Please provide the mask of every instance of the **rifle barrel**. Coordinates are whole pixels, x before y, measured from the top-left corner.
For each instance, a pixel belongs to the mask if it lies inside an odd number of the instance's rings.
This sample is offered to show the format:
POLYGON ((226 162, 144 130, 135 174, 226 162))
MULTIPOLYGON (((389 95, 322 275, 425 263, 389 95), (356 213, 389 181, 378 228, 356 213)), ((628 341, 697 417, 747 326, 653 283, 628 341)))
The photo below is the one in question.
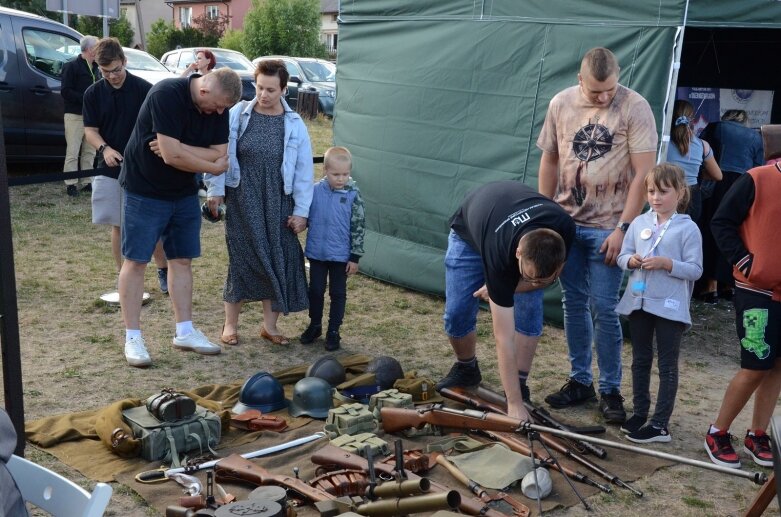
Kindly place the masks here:
POLYGON ((609 447, 668 460, 697 467, 745 478, 750 480, 757 484, 762 485, 767 481, 767 475, 761 472, 752 472, 729 468, 702 461, 653 450, 642 448, 589 436, 578 435, 573 433, 534 424, 527 423, 522 426, 527 429, 563 437, 579 439, 590 442, 609 447))

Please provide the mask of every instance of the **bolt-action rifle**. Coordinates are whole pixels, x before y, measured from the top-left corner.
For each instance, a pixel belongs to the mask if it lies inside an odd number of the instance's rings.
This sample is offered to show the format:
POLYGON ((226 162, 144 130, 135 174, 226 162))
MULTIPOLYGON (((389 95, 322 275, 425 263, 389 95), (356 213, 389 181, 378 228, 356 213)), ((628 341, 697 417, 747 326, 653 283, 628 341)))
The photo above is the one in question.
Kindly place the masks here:
MULTIPOLYGON (((468 389, 457 387, 445 388, 439 391, 441 395, 450 399, 478 409, 506 415, 506 398, 500 394, 478 385, 475 389, 468 389)), ((535 406, 529 402, 524 401, 524 405, 532 418, 538 423, 544 426, 580 434, 600 432, 605 432, 605 428, 601 426, 593 426, 577 428, 563 424, 543 409, 535 406)), ((602 460, 607 457, 607 452, 602 448, 584 440, 572 440, 573 446, 581 453, 589 452, 602 460)))
MULTIPOLYGON (((333 466, 343 469, 359 469, 368 472, 369 466, 367 460, 360 456, 351 453, 332 445, 326 445, 313 453, 310 459, 315 464, 323 466, 333 466)), ((476 516, 493 517, 510 517, 505 514, 489 507, 482 501, 462 494, 459 505, 459 510, 463 513, 476 516)), ((397 473, 394 466, 386 463, 374 463, 374 469, 379 473, 394 477, 397 473)), ((436 482, 430 481, 431 492, 449 492, 451 488, 436 482)), ((410 479, 416 479, 420 477, 408 470, 405 475, 410 479)))

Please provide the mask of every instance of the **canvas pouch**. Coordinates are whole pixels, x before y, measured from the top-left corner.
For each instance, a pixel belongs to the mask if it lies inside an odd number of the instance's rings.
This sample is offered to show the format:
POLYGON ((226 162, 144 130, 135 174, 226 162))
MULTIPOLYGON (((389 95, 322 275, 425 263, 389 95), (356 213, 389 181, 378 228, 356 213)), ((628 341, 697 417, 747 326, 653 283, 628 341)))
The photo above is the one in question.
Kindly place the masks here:
POLYGON ((339 447, 353 454, 356 454, 362 457, 366 457, 365 452, 365 448, 368 444, 371 450, 373 459, 379 456, 386 456, 390 454, 389 446, 387 442, 381 439, 372 433, 360 433, 355 435, 342 435, 331 440, 330 444, 339 447))
POLYGON ((352 435, 363 433, 373 433, 377 431, 378 427, 378 423, 373 414, 365 405, 358 403, 345 404, 329 410, 326 420, 325 431, 333 437, 347 434, 352 435))
POLYGON ((194 414, 187 418, 172 422, 161 422, 150 413, 145 406, 133 407, 122 412, 125 420, 130 427, 134 436, 140 443, 140 456, 149 461, 164 461, 177 469, 180 465, 180 456, 194 451, 198 454, 209 452, 216 454, 212 448, 219 443, 221 436, 221 419, 216 413, 209 411, 202 407, 197 406, 194 414))
POLYGON ((378 421, 382 422, 380 408, 387 407, 413 409, 414 407, 411 393, 402 393, 397 389, 393 388, 382 391, 371 396, 369 403, 369 409, 378 421))
POLYGON ((425 404, 437 402, 442 402, 443 398, 435 391, 435 384, 429 377, 413 377, 414 372, 408 377, 396 380, 394 384, 394 388, 403 393, 407 393, 411 395, 412 399, 415 404, 425 404))

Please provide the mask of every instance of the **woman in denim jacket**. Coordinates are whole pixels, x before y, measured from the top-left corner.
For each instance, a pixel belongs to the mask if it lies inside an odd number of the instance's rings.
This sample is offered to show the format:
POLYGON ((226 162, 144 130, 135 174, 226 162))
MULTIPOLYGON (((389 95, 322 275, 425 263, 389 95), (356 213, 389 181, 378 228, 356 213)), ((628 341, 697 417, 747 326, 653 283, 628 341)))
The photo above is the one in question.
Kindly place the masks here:
POLYGON ((282 60, 263 60, 255 71, 257 98, 237 103, 230 111, 229 167, 225 176, 207 176, 209 209, 216 218, 220 205, 225 202, 226 240, 229 258, 228 273, 224 288, 225 320, 220 341, 230 345, 238 344, 238 320, 242 303, 262 300, 264 316, 259 335, 274 344, 285 345, 290 342, 277 327, 278 315, 308 309, 308 303, 303 251, 297 235, 306 228, 312 196, 314 174, 310 139, 302 118, 289 108, 283 97, 289 75, 282 60))

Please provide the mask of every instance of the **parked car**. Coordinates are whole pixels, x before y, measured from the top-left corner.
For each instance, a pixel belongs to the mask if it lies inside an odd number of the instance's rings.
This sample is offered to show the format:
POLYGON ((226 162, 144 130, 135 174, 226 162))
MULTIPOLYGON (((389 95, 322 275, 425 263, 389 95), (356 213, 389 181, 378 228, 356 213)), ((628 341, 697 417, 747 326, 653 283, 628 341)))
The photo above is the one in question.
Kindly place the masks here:
POLYGON ((64 63, 75 57, 80 51, 79 41, 82 35, 69 27, 44 17, 12 9, 0 7, 0 104, 7 161, 11 162, 30 161, 51 161, 63 159, 65 151, 64 125, 63 121, 64 105, 60 94, 62 68, 64 63))
POLYGON ((286 99, 291 108, 296 109, 299 90, 308 91, 316 91, 318 95, 318 107, 320 112, 332 117, 336 92, 336 85, 335 81, 336 67, 333 63, 322 59, 281 56, 262 56, 251 61, 256 65, 261 61, 267 59, 279 59, 283 61, 290 76, 288 83, 288 93, 286 99))
POLYGON ((254 74, 255 66, 241 53, 233 50, 209 47, 200 47, 198 48, 183 48, 170 51, 165 53, 161 58, 161 62, 169 69, 180 75, 184 72, 191 63, 195 61, 195 55, 198 50, 209 50, 214 54, 216 61, 216 68, 224 67, 228 67, 236 71, 241 78, 243 87, 242 100, 251 100, 255 95, 255 87, 254 74))
POLYGON ((153 84, 167 78, 178 77, 179 75, 171 71, 152 55, 140 50, 123 47, 123 51, 127 60, 126 68, 134 75, 140 77, 153 84))

